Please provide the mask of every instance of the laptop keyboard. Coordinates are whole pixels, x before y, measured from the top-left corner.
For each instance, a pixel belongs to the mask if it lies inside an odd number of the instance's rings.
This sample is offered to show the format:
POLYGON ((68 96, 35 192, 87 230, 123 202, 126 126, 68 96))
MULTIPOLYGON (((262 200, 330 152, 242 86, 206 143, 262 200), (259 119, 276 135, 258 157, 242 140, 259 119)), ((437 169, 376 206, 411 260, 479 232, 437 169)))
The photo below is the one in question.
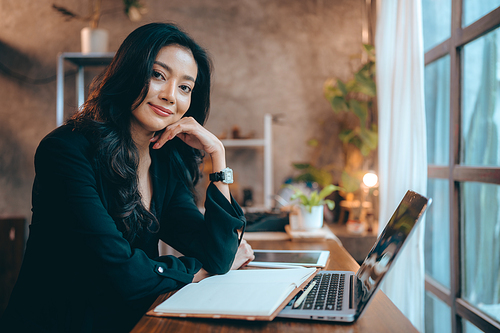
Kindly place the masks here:
POLYGON ((343 300, 344 296, 345 274, 331 273, 322 273, 316 275, 311 282, 307 285, 305 289, 315 280, 316 284, 299 307, 295 308, 293 306, 296 300, 303 292, 298 293, 298 295, 292 299, 289 304, 293 310, 342 310, 343 300))

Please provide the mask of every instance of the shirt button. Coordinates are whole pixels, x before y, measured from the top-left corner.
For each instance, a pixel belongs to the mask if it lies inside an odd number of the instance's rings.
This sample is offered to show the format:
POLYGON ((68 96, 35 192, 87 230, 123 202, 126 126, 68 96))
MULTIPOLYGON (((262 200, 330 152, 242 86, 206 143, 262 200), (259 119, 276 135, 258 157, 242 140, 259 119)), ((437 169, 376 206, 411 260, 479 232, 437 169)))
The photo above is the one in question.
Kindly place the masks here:
POLYGON ((164 271, 163 267, 159 266, 161 267, 157 267, 159 268, 157 269, 159 273, 163 273, 164 271))

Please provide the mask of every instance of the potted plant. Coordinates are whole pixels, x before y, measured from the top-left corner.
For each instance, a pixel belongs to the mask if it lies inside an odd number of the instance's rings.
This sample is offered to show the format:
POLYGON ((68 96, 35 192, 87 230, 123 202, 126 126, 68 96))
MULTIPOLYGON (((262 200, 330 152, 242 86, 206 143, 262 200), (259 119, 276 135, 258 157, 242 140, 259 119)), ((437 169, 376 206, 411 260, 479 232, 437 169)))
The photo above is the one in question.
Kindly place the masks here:
POLYGON ((314 190, 307 194, 300 189, 292 185, 287 186, 293 190, 293 193, 290 198, 292 200, 298 200, 299 204, 298 204, 300 212, 298 212, 299 217, 296 219, 291 219, 291 228, 294 230, 305 230, 318 229, 323 226, 323 222, 324 206, 327 205, 330 210, 333 210, 335 206, 335 202, 326 198, 335 191, 341 189, 341 188, 332 184, 328 184, 320 191, 314 190))
POLYGON ((319 139, 312 139, 306 142, 309 146, 314 148, 313 156, 310 163, 295 163, 293 167, 300 172, 299 176, 295 177, 294 181, 303 181, 316 182, 321 186, 332 182, 332 174, 341 173, 339 183, 344 190, 343 196, 352 197, 354 193, 360 190, 362 177, 367 169, 373 169, 366 165, 371 156, 378 146, 378 131, 374 115, 374 100, 376 95, 375 72, 375 51, 372 45, 362 45, 368 60, 353 74, 353 78, 346 82, 336 78, 330 78, 324 82, 324 96, 329 102, 334 113, 340 116, 337 119, 340 129, 338 137, 341 143, 344 157, 344 165, 341 170, 333 163, 326 165, 319 166, 317 162, 319 156, 324 156, 324 148, 319 139))
POLYGON ((341 130, 339 134, 339 138, 343 145, 344 157, 344 168, 341 178, 341 185, 345 187, 347 192, 354 192, 360 188, 361 180, 364 173, 362 169, 363 161, 378 147, 378 129, 373 116, 373 102, 376 95, 375 70, 375 51, 373 46, 364 44, 363 48, 367 56, 367 61, 354 74, 354 78, 344 83, 342 80, 333 78, 327 80, 324 85, 324 96, 330 103, 333 111, 337 114, 342 113, 346 113, 354 116, 354 122, 346 117, 341 122, 341 130))
MULTIPOLYGON (((90 25, 81 29, 81 43, 82 53, 101 52, 108 52, 108 31, 98 27, 101 16, 106 12, 102 10, 102 0, 89 0, 89 14, 85 16, 80 15, 63 7, 53 4, 53 8, 62 15, 66 17, 66 20, 70 20, 74 19, 86 22, 90 25)), ((141 18, 147 11, 146 7, 139 2, 139 0, 123 0, 125 12, 131 21, 139 21, 141 18)))

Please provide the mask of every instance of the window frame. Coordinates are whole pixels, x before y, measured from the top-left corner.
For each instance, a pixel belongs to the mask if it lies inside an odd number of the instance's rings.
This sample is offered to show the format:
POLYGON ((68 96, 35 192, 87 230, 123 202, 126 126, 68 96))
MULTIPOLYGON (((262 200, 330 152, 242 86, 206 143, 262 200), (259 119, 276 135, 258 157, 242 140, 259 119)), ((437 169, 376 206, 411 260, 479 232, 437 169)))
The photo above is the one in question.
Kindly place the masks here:
POLYGON ((461 298, 462 279, 461 228, 461 212, 460 183, 468 181, 500 185, 500 167, 480 167, 460 165, 460 155, 461 151, 460 140, 461 131, 462 75, 462 50, 466 44, 500 27, 500 6, 468 26, 462 28, 462 0, 451 0, 452 5, 451 36, 446 40, 425 53, 425 66, 447 55, 450 55, 450 113, 449 162, 448 166, 428 165, 428 178, 449 180, 450 216, 450 289, 444 287, 430 276, 426 274, 425 279, 425 289, 445 303, 450 307, 452 321, 451 326, 452 332, 459 333, 463 332, 462 318, 467 320, 485 332, 500 331, 500 323, 494 320, 461 298))

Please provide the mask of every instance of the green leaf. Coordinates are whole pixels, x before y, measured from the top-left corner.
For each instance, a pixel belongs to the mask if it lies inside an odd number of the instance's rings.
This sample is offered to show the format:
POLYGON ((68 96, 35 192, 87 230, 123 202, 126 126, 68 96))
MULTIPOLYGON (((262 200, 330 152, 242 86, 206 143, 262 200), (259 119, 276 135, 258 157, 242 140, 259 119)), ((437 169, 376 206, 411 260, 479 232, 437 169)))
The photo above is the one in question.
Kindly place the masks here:
POLYGON ((317 191, 313 191, 310 195, 309 201, 308 204, 312 206, 314 206, 318 205, 320 200, 317 191))
POLYGON ((350 138, 348 142, 349 143, 360 149, 363 144, 361 139, 359 135, 361 129, 359 126, 355 128, 351 134, 350 138))
POLYGON ((314 176, 312 175, 308 172, 305 173, 298 176, 293 179, 296 182, 315 182, 314 176))
POLYGON ((367 52, 369 54, 374 52, 374 46, 369 44, 363 44, 363 47, 366 53, 367 52))
POLYGON ((321 186, 325 186, 328 184, 332 183, 332 176, 328 171, 320 169, 314 167, 310 167, 309 172, 312 176, 314 180, 313 181, 317 183, 321 186))
POLYGON ((348 93, 346 86, 339 78, 337 81, 337 85, 341 92, 342 92, 343 96, 346 96, 348 93))
POLYGON ((325 202, 327 205, 329 209, 329 210, 333 210, 335 207, 335 202, 331 200, 327 199, 326 201, 325 199, 325 202))
POLYGON ((357 134, 355 130, 347 129, 343 129, 339 134, 339 139, 344 143, 348 143, 352 141, 352 140, 357 134))
POLYGON ((319 145, 319 141, 316 139, 311 139, 307 141, 307 145, 313 147, 317 147, 319 145))
POLYGON ((308 163, 293 163, 293 166, 295 169, 302 170, 309 168, 311 165, 308 163))
POLYGON ((358 91, 371 97, 374 97, 376 94, 376 84, 371 78, 367 77, 360 72, 359 72, 355 74, 355 78, 358 84, 358 91))
POLYGON ((375 66, 375 62, 370 61, 366 63, 356 72, 359 73, 368 79, 373 80, 375 66))
POLYGON ((297 188, 292 185, 288 185, 285 187, 290 188, 294 191, 290 199, 293 200, 298 199, 301 205, 305 207, 310 213, 313 206, 317 206, 325 204, 332 210, 335 206, 334 201, 327 199, 323 199, 327 196, 333 192, 333 191, 341 189, 341 188, 332 184, 329 184, 324 187, 322 191, 318 193, 318 191, 312 191, 308 196, 302 192, 299 188, 297 188))
POLYGON ((360 120, 360 121, 363 126, 366 122, 367 115, 368 113, 367 106, 359 101, 354 99, 350 99, 352 100, 349 100, 349 104, 350 108, 353 112, 360 120))
POLYGON ((333 109, 335 113, 337 113, 341 111, 348 111, 349 108, 348 107, 345 98, 341 96, 335 96, 331 101, 332 109, 333 109))
POLYGON ((373 45, 367 44, 363 44, 363 47, 368 56, 368 57, 371 61, 375 61, 375 49, 373 45))
POLYGON ((328 196, 335 191, 341 189, 341 188, 332 184, 329 184, 323 188, 319 194, 320 201, 321 200, 322 200, 328 196))
POLYGON ((348 92, 356 91, 357 87, 357 81, 354 79, 349 80, 346 84, 346 88, 348 92))
POLYGON ((361 140, 362 145, 361 145, 360 149, 363 156, 367 156, 371 151, 376 149, 378 144, 378 133, 374 131, 367 129, 361 129, 359 136, 361 140))
POLYGON ((371 150, 367 145, 363 145, 360 147, 360 151, 362 155, 366 157, 367 156, 370 154, 371 150))
POLYGON ((320 169, 322 168, 317 168, 312 165, 304 163, 296 163, 292 165, 303 173, 298 176, 294 177, 294 181, 299 182, 316 182, 322 187, 332 183, 332 176, 330 172, 326 170, 320 169))
POLYGON ((378 132, 376 131, 370 130, 366 130, 365 134, 366 136, 366 144, 373 150, 377 148, 378 142, 378 132))
POLYGON ((337 87, 326 83, 323 89, 324 95, 327 100, 331 100, 335 97, 338 96, 342 96, 342 91, 337 87))
POLYGON ((354 177, 347 173, 348 172, 343 171, 341 177, 342 182, 342 186, 345 190, 346 192, 351 193, 357 191, 360 187, 361 182, 359 178, 354 177))

